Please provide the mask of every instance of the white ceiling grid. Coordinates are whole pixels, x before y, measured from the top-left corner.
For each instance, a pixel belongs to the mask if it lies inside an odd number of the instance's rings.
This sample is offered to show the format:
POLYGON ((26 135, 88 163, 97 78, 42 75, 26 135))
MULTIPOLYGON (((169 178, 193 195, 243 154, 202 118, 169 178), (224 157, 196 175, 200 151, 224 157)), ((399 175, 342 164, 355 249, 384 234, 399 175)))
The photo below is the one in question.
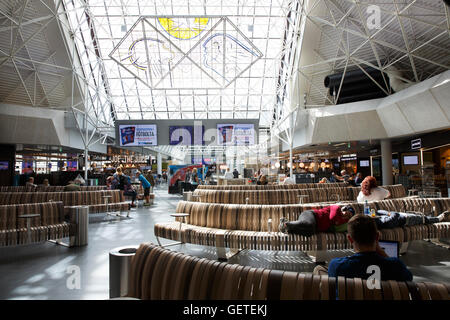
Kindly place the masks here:
POLYGON ((283 53, 292 47, 285 47, 283 41, 285 36, 287 15, 298 1, 284 0, 265 1, 259 0, 209 1, 193 0, 186 1, 162 0, 151 1, 123 0, 106 1, 92 0, 87 3, 90 14, 93 18, 97 37, 118 119, 151 119, 260 118, 260 125, 271 125, 272 112, 276 103, 277 87, 283 53))
POLYGON ((49 48, 45 27, 51 20, 51 18, 35 20, 37 14, 34 1, 2 0, 0 4, 0 84, 0 103, 6 103, 42 107, 60 108, 66 97, 66 89, 64 85, 64 78, 68 71, 52 66, 57 63, 54 58, 55 52, 49 48))
POLYGON ((450 68, 450 25, 449 8, 445 6, 444 1, 428 0, 413 0, 409 1, 393 0, 389 1, 381 0, 315 0, 311 10, 306 13, 306 20, 320 30, 321 36, 318 48, 306 48, 302 50, 313 50, 316 57, 316 64, 299 66, 299 75, 306 80, 308 84, 306 107, 315 107, 325 105, 335 104, 336 99, 329 95, 323 83, 324 77, 330 74, 358 69, 369 66, 384 71, 393 66, 402 73, 402 80, 411 83, 423 81, 450 68), (381 23, 379 29, 368 29, 366 22, 373 11, 366 11, 371 5, 376 5, 380 9, 381 23), (324 13, 316 8, 324 8, 324 13))

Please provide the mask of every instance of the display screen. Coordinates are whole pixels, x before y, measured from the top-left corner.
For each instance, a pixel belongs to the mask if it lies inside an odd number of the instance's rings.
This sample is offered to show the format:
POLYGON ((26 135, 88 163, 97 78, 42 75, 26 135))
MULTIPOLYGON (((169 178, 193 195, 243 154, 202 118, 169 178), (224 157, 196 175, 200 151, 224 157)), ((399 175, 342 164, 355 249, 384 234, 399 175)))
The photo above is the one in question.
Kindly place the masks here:
POLYGON ((418 156, 404 156, 403 159, 403 164, 406 165, 418 165, 418 156))
POLYGON ((219 145, 235 145, 239 146, 246 145, 253 145, 255 142, 255 133, 254 124, 217 124, 218 138, 217 140, 219 145))
POLYGON ((204 145, 203 135, 204 131, 204 126, 169 126, 169 145, 185 145, 187 146, 192 145, 204 145))
POLYGON ((360 160, 360 167, 369 167, 370 165, 370 161, 368 160, 360 160))
POLYGON ((76 161, 67 161, 67 166, 68 168, 72 168, 77 169, 78 165, 78 162, 76 161))
POLYGON ((7 161, 0 161, 0 170, 8 170, 9 168, 9 162, 7 161))
POLYGON ((22 174, 31 173, 33 170, 33 161, 29 160, 24 160, 22 163, 22 174))
POLYGON ((141 146, 145 145, 156 146, 157 144, 157 125, 119 125, 120 142, 120 146, 141 146))

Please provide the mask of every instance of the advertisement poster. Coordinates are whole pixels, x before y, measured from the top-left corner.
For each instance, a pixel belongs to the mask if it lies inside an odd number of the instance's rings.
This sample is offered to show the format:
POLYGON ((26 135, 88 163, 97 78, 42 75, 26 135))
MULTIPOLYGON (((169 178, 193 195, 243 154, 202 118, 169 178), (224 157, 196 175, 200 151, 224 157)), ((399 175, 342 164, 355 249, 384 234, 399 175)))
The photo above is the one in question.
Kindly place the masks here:
POLYGON ((233 145, 238 146, 249 145, 253 145, 255 142, 255 135, 254 124, 217 124, 218 136, 218 145, 233 145))
POLYGON ((8 170, 9 168, 9 162, 7 161, 0 161, 0 170, 8 170))
POLYGON ((142 145, 157 146, 157 125, 119 125, 120 142, 120 146, 144 146, 142 145))

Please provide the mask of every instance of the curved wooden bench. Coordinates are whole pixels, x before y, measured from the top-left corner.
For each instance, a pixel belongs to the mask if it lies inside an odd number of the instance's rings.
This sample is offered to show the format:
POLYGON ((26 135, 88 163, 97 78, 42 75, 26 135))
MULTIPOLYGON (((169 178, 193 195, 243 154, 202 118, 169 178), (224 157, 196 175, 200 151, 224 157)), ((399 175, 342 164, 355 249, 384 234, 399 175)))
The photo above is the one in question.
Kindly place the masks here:
MULTIPOLYGON (((217 203, 248 204, 296 204, 300 202, 299 196, 302 196, 302 203, 326 202, 335 201, 356 201, 358 195, 361 189, 360 187, 339 187, 335 188, 329 188, 323 189, 319 188, 301 189, 258 190, 218 190, 196 189, 194 193, 195 200, 200 202, 217 203)), ((406 191, 402 185, 392 185, 383 187, 391 192, 391 198, 400 198, 406 196, 406 191)))
MULTIPOLYGON (((180 222, 168 222, 164 223, 156 223, 154 227, 154 236, 174 240, 182 239, 183 242, 209 246, 223 247, 235 249, 273 250, 290 251, 314 251, 349 249, 352 248, 346 237, 347 233, 319 233, 309 237, 282 233, 278 232, 256 231, 224 229, 217 228, 203 227, 190 224, 182 224, 180 229, 180 222)), ((398 241, 400 244, 408 241, 441 238, 450 238, 450 222, 443 222, 430 225, 424 225, 380 230, 382 240, 398 241)))
POLYGON ((218 300, 222 299, 243 300, 333 300, 337 299, 342 300, 450 300, 450 286, 446 284, 424 282, 420 283, 410 282, 381 281, 381 289, 368 290, 366 280, 345 278, 341 277, 337 278, 287 271, 282 271, 244 266, 234 265, 202 258, 195 257, 165 249, 152 244, 141 244, 131 262, 129 277, 130 288, 127 296, 141 299, 158 300, 218 300))
MULTIPOLYGON (((177 206, 176 213, 187 213, 191 215, 186 218, 186 222, 193 225, 212 228, 255 231, 268 231, 267 221, 270 217, 272 220, 272 231, 278 231, 278 225, 280 218, 284 217, 291 221, 297 220, 302 211, 319 208, 330 205, 325 203, 296 204, 282 205, 253 205, 231 204, 216 204, 185 201, 180 201, 177 206)), ((450 198, 416 198, 414 199, 395 199, 370 202, 369 205, 376 210, 383 210, 404 212, 413 211, 431 213, 434 207, 438 214, 450 208, 450 198)), ((360 203, 352 202, 347 202, 355 211, 355 213, 363 213, 364 205, 360 203)))
MULTIPOLYGON (((279 218, 284 217, 291 221, 296 220, 302 211, 322 207, 327 204, 269 205, 252 205, 214 204, 185 201, 179 201, 176 213, 189 213, 185 223, 180 227, 180 218, 173 222, 155 224, 154 230, 157 238, 159 237, 191 243, 218 247, 218 254, 222 254, 222 248, 228 247, 234 249, 286 250, 317 251, 343 249, 350 249, 345 233, 322 233, 309 238, 295 235, 286 235, 278 232, 279 218), (272 229, 273 233, 269 233, 267 221, 272 218, 272 229)), ((416 226, 382 230, 382 239, 398 241, 407 245, 408 241, 449 237, 449 223, 439 223, 437 224, 416 226)), ((402 211, 398 207, 414 209, 419 205, 425 204, 429 206, 448 206, 450 199, 431 198, 427 199, 410 199, 404 204, 401 199, 387 200, 372 202, 370 206, 380 209, 402 211)), ((362 213, 364 204, 350 203, 357 213, 362 213)))

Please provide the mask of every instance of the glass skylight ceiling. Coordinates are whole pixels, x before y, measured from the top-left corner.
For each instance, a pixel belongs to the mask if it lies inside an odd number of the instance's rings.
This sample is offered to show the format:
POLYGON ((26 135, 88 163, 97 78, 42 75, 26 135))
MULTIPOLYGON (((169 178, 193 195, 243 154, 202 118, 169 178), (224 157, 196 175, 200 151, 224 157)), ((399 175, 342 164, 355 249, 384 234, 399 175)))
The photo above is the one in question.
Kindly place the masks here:
POLYGON ((98 43, 99 52, 104 62, 109 90, 118 120, 135 119, 191 119, 224 118, 231 119, 260 118, 260 126, 268 126, 272 121, 274 108, 277 101, 277 92, 282 62, 291 46, 286 45, 287 18, 292 19, 292 6, 297 1, 269 0, 238 1, 196 0, 179 1, 175 0, 91 0, 87 2, 98 43))

